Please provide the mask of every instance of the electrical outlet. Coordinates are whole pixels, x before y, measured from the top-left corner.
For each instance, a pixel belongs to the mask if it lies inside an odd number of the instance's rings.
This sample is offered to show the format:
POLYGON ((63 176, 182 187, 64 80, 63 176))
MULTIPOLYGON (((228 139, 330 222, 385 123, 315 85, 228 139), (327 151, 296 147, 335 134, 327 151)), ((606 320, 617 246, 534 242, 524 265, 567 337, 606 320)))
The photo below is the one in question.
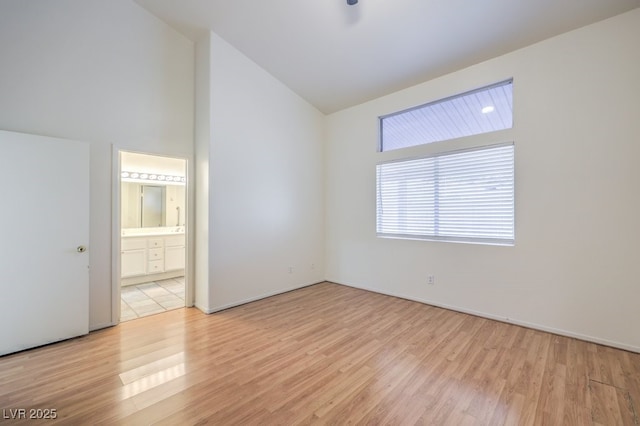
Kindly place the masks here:
POLYGON ((429 275, 427 279, 427 284, 431 285, 435 284, 435 276, 433 275, 429 275))

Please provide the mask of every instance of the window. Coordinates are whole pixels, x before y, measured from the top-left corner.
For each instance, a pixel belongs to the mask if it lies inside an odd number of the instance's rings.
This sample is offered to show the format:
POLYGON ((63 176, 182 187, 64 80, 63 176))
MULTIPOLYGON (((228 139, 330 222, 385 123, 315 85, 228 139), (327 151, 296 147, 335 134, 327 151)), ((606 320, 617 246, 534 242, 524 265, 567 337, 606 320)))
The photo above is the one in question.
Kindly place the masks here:
POLYGON ((377 236, 491 243, 498 244, 514 244, 514 144, 510 143, 463 151, 452 152, 421 158, 382 163, 377 165, 377 236))
MULTIPOLYGON (((456 151, 437 149, 438 153, 420 158, 406 158, 377 164, 377 235, 383 237, 455 241, 512 245, 514 240, 514 143, 506 143, 456 151)), ((382 152, 513 128, 513 108, 512 79, 502 82, 413 108, 380 117, 380 151, 382 152)))
POLYGON ((380 118, 380 151, 386 151, 479 134, 511 128, 512 124, 512 79, 503 82, 410 109, 385 116, 380 118))

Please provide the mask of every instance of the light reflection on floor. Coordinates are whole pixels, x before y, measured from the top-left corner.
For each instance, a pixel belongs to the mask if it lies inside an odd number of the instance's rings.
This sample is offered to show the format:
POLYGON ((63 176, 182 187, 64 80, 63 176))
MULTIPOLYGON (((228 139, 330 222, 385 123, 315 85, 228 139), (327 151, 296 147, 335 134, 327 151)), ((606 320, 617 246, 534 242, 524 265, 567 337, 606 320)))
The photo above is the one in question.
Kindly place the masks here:
POLYGON ((169 382, 186 374, 186 368, 184 360, 184 351, 180 353, 163 358, 122 373, 119 375, 121 380, 124 385, 121 390, 121 399, 127 399, 146 391, 152 389, 169 382))

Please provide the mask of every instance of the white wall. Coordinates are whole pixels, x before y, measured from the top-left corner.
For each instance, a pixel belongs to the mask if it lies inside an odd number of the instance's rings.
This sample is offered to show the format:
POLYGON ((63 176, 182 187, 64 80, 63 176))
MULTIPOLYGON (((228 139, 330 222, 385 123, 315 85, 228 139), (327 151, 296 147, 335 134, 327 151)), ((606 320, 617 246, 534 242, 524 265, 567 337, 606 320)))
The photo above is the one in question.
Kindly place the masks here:
MULTIPOLYGON (((197 152, 197 164, 207 160, 209 195, 206 216, 209 222, 207 247, 198 246, 197 250, 208 250, 209 269, 196 279, 207 279, 210 293, 207 303, 198 300, 198 305, 208 312, 324 280, 324 227, 323 154, 324 115, 215 34, 198 46, 198 60, 206 69, 206 59, 200 55, 209 50, 210 82, 210 144, 197 152)), ((198 122, 197 128, 207 126, 198 122)))
MULTIPOLYGON (((637 163, 640 156, 640 48, 640 8, 633 11, 376 100, 328 116, 326 159, 327 280, 480 314, 640 351, 640 308, 638 246, 640 239, 640 168, 637 163), (378 116, 496 82, 512 76, 514 80, 514 130, 481 138, 483 142, 516 140, 516 247, 505 247, 375 238, 375 163, 399 156, 404 152, 376 153, 378 116), (436 284, 428 287, 425 280, 430 273, 436 276, 436 284)), ((449 149, 447 142, 406 150, 408 156, 449 149)), ((450 146, 461 147, 477 143, 475 138, 457 140, 450 146)))
POLYGON ((0 129, 86 141, 91 143, 90 328, 95 329, 111 324, 111 242, 112 144, 122 149, 188 157, 193 155, 194 44, 129 0, 9 0, 0 3, 0 129))

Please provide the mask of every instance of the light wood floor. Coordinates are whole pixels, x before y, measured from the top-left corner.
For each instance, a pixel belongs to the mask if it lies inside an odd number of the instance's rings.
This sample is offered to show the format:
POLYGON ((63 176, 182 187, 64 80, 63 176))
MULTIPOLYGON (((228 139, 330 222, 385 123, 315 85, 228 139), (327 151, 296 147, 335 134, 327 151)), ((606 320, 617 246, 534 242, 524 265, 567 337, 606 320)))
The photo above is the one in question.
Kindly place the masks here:
POLYGON ((640 401, 640 355, 333 284, 323 283, 207 316, 194 309, 182 309, 129 322, 76 339, 0 358, 0 408, 7 417, 12 409, 56 409, 58 422, 66 424, 170 424, 347 424, 480 424, 617 425, 638 424, 640 401))

